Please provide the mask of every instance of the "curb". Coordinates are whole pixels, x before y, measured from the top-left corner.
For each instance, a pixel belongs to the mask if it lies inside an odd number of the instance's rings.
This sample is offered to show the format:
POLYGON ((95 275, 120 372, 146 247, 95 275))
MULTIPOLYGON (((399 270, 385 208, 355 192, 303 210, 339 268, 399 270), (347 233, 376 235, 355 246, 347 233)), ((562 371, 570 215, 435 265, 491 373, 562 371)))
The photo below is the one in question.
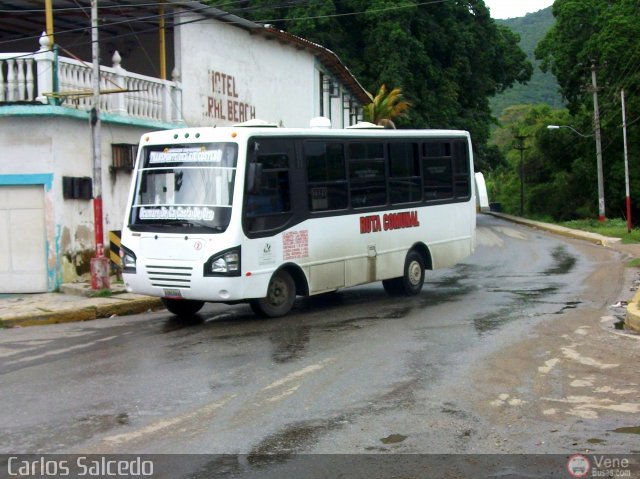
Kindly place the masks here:
POLYGON ((574 239, 578 239, 590 242, 594 244, 607 247, 607 246, 621 242, 621 238, 616 238, 604 236, 599 234, 590 232, 573 230, 562 226, 545 223, 526 219, 506 214, 487 211, 485 213, 490 215, 516 223, 524 225, 574 239))
POLYGON ((625 321, 625 325, 636 332, 640 332, 640 291, 637 291, 631 301, 627 306, 627 309, 625 321))
POLYGON ((56 324, 69 322, 86 321, 101 318, 107 318, 113 316, 121 316, 142 313, 151 310, 155 310, 163 308, 163 306, 160 298, 150 297, 142 297, 111 304, 103 304, 76 309, 71 308, 58 311, 35 313, 28 313, 0 319, 0 325, 6 328, 56 324))

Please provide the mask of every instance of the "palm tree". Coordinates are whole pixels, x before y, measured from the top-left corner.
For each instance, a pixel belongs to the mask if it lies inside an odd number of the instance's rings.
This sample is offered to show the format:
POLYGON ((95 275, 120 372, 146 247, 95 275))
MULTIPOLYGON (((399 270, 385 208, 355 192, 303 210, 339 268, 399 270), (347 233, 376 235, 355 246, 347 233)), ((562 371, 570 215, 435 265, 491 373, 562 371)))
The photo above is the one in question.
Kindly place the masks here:
POLYGON ((383 83, 375 97, 371 93, 367 93, 372 102, 363 107, 364 116, 364 120, 376 124, 386 123, 386 120, 392 120, 403 115, 412 104, 402 99, 402 93, 400 88, 395 88, 388 93, 386 87, 383 83))

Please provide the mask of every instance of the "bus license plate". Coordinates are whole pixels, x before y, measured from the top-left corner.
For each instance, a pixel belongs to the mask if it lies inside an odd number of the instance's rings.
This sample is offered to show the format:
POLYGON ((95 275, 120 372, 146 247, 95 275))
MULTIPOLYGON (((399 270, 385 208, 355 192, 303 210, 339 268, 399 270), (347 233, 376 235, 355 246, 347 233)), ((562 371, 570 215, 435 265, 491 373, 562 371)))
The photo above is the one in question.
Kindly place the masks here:
POLYGON ((164 289, 164 297, 167 298, 182 298, 181 290, 177 289, 164 289))

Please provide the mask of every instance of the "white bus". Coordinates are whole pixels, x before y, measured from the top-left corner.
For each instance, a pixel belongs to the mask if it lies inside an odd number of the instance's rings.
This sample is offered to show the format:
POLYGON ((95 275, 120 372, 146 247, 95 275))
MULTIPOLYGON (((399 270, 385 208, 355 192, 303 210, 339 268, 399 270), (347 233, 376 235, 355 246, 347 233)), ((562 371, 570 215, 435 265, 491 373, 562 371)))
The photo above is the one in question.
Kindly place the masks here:
POLYGON ((207 302, 237 303, 248 302, 257 314, 273 318, 289 313, 297 295, 308 296, 380 280, 389 294, 416 295, 421 291, 426 270, 452 266, 473 252, 476 218, 472 147, 467 131, 443 130, 395 130, 374 128, 320 129, 293 129, 273 127, 254 121, 232 127, 206 127, 154 132, 142 136, 121 238, 122 275, 129 291, 161 297, 168 311, 180 316, 194 315, 207 302))

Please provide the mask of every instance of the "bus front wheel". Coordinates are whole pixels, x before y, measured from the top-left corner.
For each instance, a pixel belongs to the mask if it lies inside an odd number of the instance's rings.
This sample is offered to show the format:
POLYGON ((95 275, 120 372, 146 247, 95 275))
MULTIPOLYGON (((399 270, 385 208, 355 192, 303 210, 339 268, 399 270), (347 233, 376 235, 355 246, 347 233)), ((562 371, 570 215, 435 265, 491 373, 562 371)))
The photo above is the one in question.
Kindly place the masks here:
POLYGON ((386 292, 391 295, 400 295, 411 296, 418 295, 422 289, 424 281, 425 273, 424 258, 417 252, 412 250, 406 256, 404 268, 404 273, 402 277, 383 280, 383 286, 386 292))
POLYGON ((250 305, 252 309, 257 315, 271 318, 284 316, 290 311, 293 306, 296 295, 296 288, 292 277, 287 271, 281 270, 274 274, 269 283, 266 297, 250 301, 250 305))
POLYGON ((182 317, 189 317, 195 315, 203 307, 204 303, 203 301, 191 300, 162 298, 163 304, 167 310, 177 316, 182 317))

